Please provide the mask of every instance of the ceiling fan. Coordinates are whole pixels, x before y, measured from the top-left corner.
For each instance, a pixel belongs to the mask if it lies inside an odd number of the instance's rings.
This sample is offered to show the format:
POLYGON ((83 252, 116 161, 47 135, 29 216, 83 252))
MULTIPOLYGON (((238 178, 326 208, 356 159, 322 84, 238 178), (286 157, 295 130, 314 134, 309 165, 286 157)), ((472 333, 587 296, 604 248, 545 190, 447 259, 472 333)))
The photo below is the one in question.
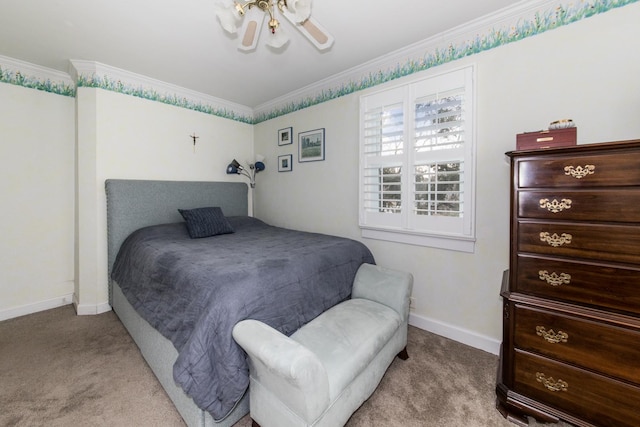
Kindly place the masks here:
POLYGON ((242 35, 238 49, 244 51, 252 51, 256 48, 264 22, 268 20, 267 46, 278 49, 285 47, 289 41, 289 37, 281 27, 275 14, 276 10, 310 41, 318 49, 322 51, 330 48, 335 40, 311 15, 311 0, 251 0, 242 2, 234 1, 231 6, 216 5, 215 13, 225 31, 234 34, 238 31, 238 25, 241 24, 240 29, 242 35))

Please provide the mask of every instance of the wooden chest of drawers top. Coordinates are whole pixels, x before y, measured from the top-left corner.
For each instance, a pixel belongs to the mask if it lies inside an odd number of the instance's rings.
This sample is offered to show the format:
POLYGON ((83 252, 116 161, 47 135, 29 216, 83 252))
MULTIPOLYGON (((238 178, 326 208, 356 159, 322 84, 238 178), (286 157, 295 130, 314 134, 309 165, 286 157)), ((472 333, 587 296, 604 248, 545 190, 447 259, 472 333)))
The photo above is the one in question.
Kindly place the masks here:
POLYGON ((516 161, 517 173, 512 174, 515 188, 528 188, 545 187, 558 188, 618 186, 635 186, 640 185, 640 140, 632 140, 612 143, 588 144, 568 148, 550 149, 543 151, 521 151, 506 153, 516 161))

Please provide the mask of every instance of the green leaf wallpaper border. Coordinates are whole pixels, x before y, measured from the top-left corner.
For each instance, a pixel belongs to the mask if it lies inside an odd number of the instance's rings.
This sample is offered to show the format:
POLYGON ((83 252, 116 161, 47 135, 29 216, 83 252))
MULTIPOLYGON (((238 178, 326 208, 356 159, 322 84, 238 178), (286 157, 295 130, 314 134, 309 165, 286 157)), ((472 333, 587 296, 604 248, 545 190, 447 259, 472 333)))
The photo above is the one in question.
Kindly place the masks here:
POLYGON ((536 13, 532 19, 520 21, 516 24, 507 28, 492 29, 469 40, 443 48, 437 48, 424 54, 421 58, 411 59, 390 69, 374 71, 357 81, 347 81, 336 87, 322 90, 317 94, 276 107, 265 113, 250 116, 225 108, 216 107, 206 103, 191 100, 178 94, 162 94, 152 88, 132 85, 106 76, 90 75, 79 75, 75 84, 57 83, 50 80, 27 76, 18 71, 0 67, 0 83, 7 83, 74 98, 78 87, 98 88, 163 103, 249 124, 256 124, 319 104, 453 61, 548 31, 617 8, 634 3, 640 0, 581 0, 578 4, 560 5, 543 13, 536 13))
POLYGON ((40 90, 51 93, 71 97, 75 97, 76 91, 76 87, 74 84, 70 84, 58 82, 54 82, 49 79, 43 79, 25 75, 19 71, 14 71, 0 65, 0 83, 6 83, 33 89, 40 90))
POLYGON ((107 90, 141 98, 148 100, 164 103, 169 105, 192 110, 216 116, 249 124, 254 124, 253 118, 238 113, 229 109, 215 107, 211 105, 191 100, 183 96, 175 94, 163 94, 152 88, 127 84, 118 79, 112 79, 106 75, 101 77, 96 74, 87 75, 81 74, 77 80, 77 87, 97 88, 107 90))
POLYGON ((422 71, 453 61, 551 30, 617 8, 637 2, 639 0, 602 0, 588 1, 582 0, 579 4, 568 7, 561 5, 544 13, 536 13, 532 20, 520 21, 510 28, 494 29, 483 35, 477 35, 474 39, 455 45, 451 44, 446 48, 442 48, 426 53, 421 59, 412 59, 403 64, 397 64, 394 68, 370 73, 359 81, 349 81, 336 88, 322 90, 319 94, 275 108, 266 113, 257 115, 254 119, 254 123, 259 123, 343 96, 422 71))

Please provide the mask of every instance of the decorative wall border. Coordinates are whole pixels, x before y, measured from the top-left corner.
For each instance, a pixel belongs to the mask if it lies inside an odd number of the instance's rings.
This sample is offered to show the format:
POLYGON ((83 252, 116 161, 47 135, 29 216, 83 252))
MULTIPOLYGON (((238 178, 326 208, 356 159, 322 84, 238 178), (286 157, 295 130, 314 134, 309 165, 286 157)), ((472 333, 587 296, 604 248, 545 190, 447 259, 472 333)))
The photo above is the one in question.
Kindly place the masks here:
POLYGON ((577 0, 567 6, 565 1, 540 0, 522 3, 513 7, 452 30, 319 82, 259 106, 254 109, 105 65, 88 61, 72 61, 71 77, 64 73, 5 57, 0 56, 0 83, 7 83, 75 98, 77 88, 84 87, 98 88, 163 103, 249 124, 256 124, 363 90, 453 61, 549 31, 613 9, 635 3, 640 0, 577 0))
POLYGON ((141 75, 92 61, 71 60, 71 73, 75 80, 78 88, 85 87, 102 89, 192 110, 248 124, 254 124, 252 109, 248 107, 157 80, 141 75))
POLYGON ((386 56, 379 60, 370 62, 255 108, 254 115, 254 123, 259 123, 385 83, 403 77, 533 36, 624 6, 637 2, 639 0, 581 0, 576 4, 559 1, 540 1, 517 5, 489 17, 470 23, 386 56), (545 7, 546 11, 541 11, 540 7, 545 7))
POLYGON ((210 104, 192 100, 180 94, 174 93, 161 93, 152 88, 133 85, 119 80, 115 80, 106 75, 101 76, 94 74, 89 75, 82 75, 78 77, 77 84, 77 88, 84 87, 97 88, 158 102, 178 107, 192 110, 219 117, 249 124, 255 123, 251 115, 242 115, 233 110, 222 107, 216 107, 210 104))
POLYGON ((0 55, 0 83, 6 83, 47 92, 64 96, 75 97, 76 89, 74 82, 68 74, 55 70, 39 66, 0 55))

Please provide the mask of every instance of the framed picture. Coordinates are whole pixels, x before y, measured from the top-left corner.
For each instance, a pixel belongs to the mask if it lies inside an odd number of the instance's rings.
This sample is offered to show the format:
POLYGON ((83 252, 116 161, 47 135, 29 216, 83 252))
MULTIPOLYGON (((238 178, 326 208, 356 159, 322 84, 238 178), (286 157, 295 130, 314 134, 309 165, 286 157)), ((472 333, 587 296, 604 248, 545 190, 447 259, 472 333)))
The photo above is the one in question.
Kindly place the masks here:
POLYGON ((278 145, 283 146, 281 145, 285 145, 292 144, 293 140, 292 127, 287 127, 289 128, 280 129, 278 132, 278 145))
POLYGON ((298 148, 299 162, 321 161, 325 159, 325 128, 298 133, 299 146, 298 148))
POLYGON ((285 172, 292 171, 292 154, 287 154, 289 155, 284 155, 278 156, 278 172, 285 172))

